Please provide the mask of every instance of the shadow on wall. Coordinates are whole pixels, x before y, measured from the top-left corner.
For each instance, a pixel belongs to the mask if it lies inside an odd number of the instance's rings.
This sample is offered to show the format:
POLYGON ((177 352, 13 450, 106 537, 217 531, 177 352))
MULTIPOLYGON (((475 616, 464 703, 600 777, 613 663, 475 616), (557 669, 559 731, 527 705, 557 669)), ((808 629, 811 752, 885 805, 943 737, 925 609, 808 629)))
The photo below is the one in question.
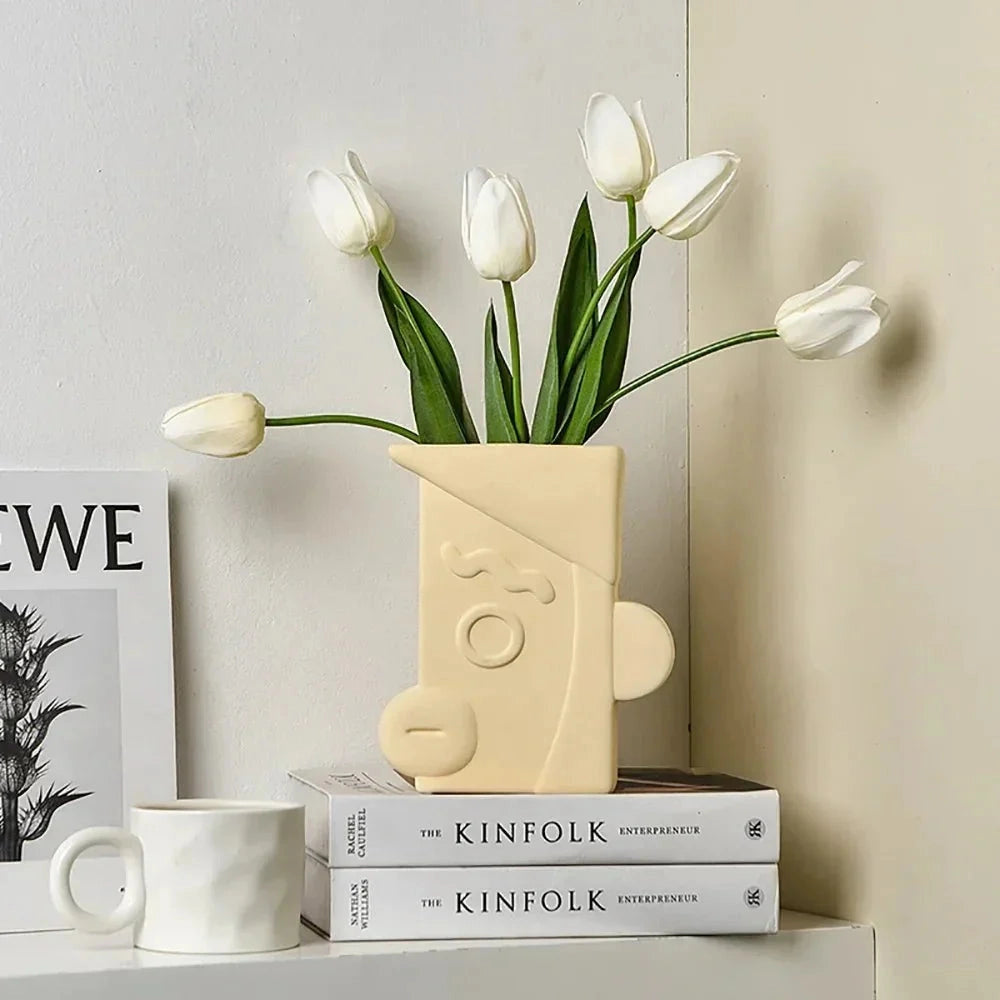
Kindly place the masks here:
MULTIPOLYGON (((848 899, 857 899, 865 862, 858 846, 866 832, 845 827, 842 817, 822 810, 795 776, 810 772, 800 756, 830 752, 811 728, 810 705, 841 696, 836 666, 809 652, 823 648, 816 631, 834 633, 850 622, 849 594, 840 602, 834 589, 825 608, 819 600, 802 603, 801 587, 838 587, 849 555, 836 559, 836 528, 825 532, 809 502, 823 489, 837 489, 838 465, 815 442, 837 425, 829 409, 844 408, 844 418, 868 422, 859 405, 901 415, 922 385, 933 347, 924 303, 914 290, 888 290, 893 316, 876 342, 850 362, 855 368, 817 369, 791 359, 776 342, 723 361, 715 372, 699 371, 691 425, 699 443, 692 468, 692 620, 693 762, 781 785, 788 776, 793 790, 782 798, 782 868, 792 876, 783 884, 785 905, 842 915, 848 899), (781 620, 783 628, 768 630, 764 624, 781 620)), ((813 236, 794 255, 773 252, 783 229, 779 207, 772 208, 766 153, 749 141, 743 183, 732 204, 724 236, 715 233, 691 253, 713 254, 713 239, 726 239, 727 251, 712 256, 713 287, 730 288, 736 305, 757 304, 761 315, 739 316, 713 304, 709 314, 746 326, 769 323, 777 306, 789 293, 810 287, 868 247, 877 247, 878 209, 865 178, 848 178, 798 198, 815 216, 795 224, 813 236)), ((692 315, 697 318, 701 296, 696 273, 692 291, 692 315)), ((700 329, 699 343, 737 330, 700 329)), ((871 425, 894 429, 898 422, 883 419, 871 425)), ((878 283, 879 275, 862 273, 862 283, 878 283)))
POLYGON ((168 486, 170 569, 173 632, 177 783, 179 796, 191 795, 195 784, 193 765, 196 753, 197 721, 194 716, 196 682, 193 675, 195 656, 192 638, 193 627, 188 618, 188 604, 180 597, 198 585, 193 564, 181 556, 187 516, 188 497, 172 480, 168 486))
POLYGON ((909 289, 894 297, 891 320, 883 334, 876 339, 874 347, 875 363, 871 368, 875 382, 873 395, 889 409, 898 404, 902 398, 909 396, 919 384, 930 363, 931 357, 931 333, 926 320, 927 308, 920 293, 909 289))

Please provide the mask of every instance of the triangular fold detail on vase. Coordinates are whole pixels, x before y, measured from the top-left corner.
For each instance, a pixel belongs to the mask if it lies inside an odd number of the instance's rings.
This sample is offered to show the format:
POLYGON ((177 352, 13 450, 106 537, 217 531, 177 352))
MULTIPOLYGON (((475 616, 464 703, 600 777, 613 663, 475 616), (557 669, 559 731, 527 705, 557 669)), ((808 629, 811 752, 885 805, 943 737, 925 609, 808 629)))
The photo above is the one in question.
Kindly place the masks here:
POLYGON ((492 445, 395 445, 390 448, 390 457, 398 464, 570 562, 585 567, 612 585, 618 580, 621 482, 625 468, 622 449, 611 446, 552 446, 492 445))

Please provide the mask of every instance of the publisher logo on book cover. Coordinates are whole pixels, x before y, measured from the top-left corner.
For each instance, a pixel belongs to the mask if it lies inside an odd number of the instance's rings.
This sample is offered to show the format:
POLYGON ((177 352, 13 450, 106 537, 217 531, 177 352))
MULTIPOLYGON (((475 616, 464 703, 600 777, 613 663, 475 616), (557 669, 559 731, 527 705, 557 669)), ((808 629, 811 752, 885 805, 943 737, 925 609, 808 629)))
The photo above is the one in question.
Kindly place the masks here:
POLYGON ((758 818, 752 818, 745 824, 745 833, 747 838, 753 840, 762 840, 766 831, 766 826, 762 819, 758 818))
POLYGON ((762 889, 756 886, 751 886, 744 892, 744 902, 748 908, 758 908, 764 903, 764 893, 762 889))

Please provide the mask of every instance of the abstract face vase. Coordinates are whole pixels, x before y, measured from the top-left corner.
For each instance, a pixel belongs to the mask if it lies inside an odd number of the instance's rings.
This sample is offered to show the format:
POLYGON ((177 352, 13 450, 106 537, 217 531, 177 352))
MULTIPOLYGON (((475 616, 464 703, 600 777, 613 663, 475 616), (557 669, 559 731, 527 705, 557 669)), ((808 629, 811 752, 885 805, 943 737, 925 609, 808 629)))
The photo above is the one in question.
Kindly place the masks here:
POLYGON ((385 709, 378 728, 381 747, 389 762, 427 792, 603 793, 615 786, 617 770, 616 702, 637 698, 656 689, 671 673, 674 651, 671 633, 661 618, 646 606, 618 601, 623 454, 619 448, 491 444, 393 446, 392 460, 420 477, 420 591, 418 684, 396 696, 385 709))

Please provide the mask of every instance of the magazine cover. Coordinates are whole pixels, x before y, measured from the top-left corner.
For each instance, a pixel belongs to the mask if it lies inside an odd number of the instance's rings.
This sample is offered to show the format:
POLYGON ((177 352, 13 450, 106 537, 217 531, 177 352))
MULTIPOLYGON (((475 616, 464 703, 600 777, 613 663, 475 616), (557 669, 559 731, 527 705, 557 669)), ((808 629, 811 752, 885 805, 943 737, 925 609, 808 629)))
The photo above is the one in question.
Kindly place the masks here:
MULTIPOLYGON (((175 797, 174 715, 166 476, 159 472, 9 472, 0 473, 0 933, 61 927, 47 892, 49 858, 67 835, 85 826, 124 825, 129 803, 175 797)), ((82 905, 106 909, 117 901, 116 881, 103 875, 117 859, 98 856, 82 860, 75 888, 82 905)))

